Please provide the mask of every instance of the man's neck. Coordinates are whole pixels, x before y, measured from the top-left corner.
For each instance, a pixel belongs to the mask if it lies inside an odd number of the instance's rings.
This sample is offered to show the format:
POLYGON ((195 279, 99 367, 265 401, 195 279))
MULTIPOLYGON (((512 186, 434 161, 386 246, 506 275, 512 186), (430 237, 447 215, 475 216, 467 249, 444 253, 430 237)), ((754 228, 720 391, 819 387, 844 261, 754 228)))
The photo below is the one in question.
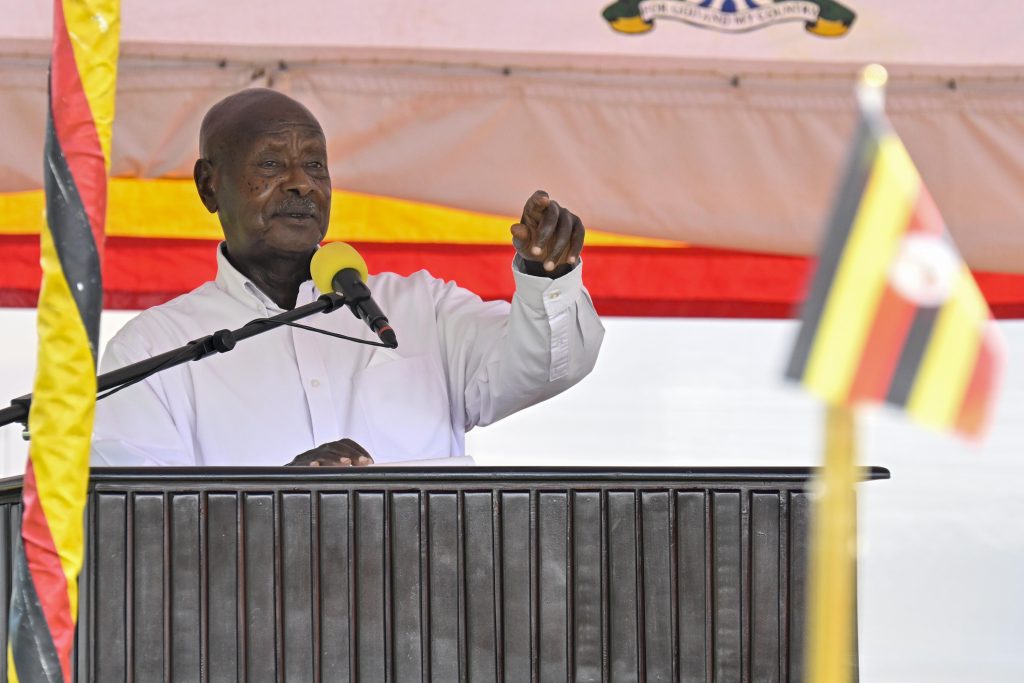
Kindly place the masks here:
POLYGON ((234 267, 245 276, 268 297, 284 310, 289 310, 295 307, 299 289, 302 283, 309 279, 309 262, 312 254, 296 254, 294 258, 278 255, 265 262, 240 262, 225 248, 225 255, 234 267))

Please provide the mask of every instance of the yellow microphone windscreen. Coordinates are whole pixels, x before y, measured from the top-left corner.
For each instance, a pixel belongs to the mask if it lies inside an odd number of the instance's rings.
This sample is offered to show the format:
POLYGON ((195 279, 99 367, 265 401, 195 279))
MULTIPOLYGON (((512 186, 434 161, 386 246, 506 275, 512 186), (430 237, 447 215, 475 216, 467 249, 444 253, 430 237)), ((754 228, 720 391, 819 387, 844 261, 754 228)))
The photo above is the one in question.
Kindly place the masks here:
POLYGON ((351 267, 359 272, 361 280, 365 282, 368 276, 368 271, 365 261, 353 247, 343 242, 335 242, 324 245, 315 252, 311 260, 310 271, 313 282, 321 293, 333 292, 332 281, 337 272, 351 267))

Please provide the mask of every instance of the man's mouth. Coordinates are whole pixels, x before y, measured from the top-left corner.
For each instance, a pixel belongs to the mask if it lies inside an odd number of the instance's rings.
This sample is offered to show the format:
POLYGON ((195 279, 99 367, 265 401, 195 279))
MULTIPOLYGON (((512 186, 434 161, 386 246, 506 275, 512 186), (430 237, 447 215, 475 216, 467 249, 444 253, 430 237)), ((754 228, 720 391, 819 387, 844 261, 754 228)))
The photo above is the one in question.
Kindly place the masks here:
POLYGON ((318 212, 314 204, 310 201, 306 201, 299 199, 285 202, 281 205, 275 213, 275 215, 292 220, 309 220, 317 218, 318 212))

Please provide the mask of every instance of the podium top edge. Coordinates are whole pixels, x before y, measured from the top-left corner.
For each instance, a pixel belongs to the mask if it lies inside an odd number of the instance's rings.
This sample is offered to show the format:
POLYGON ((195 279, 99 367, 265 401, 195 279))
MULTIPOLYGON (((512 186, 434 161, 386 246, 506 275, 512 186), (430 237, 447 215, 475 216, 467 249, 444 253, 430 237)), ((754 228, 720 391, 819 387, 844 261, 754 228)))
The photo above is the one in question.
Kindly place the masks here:
MULTIPOLYGON (((348 483, 364 485, 376 482, 392 484, 403 482, 420 484, 473 483, 488 485, 502 482, 573 483, 680 483, 699 482, 738 483, 797 482, 809 481, 821 467, 566 467, 507 466, 409 467, 374 466, 365 468, 283 467, 185 467, 91 468, 90 487, 101 485, 179 483, 194 482, 206 488, 226 484, 269 484, 278 485, 348 483)), ((867 465, 863 470, 862 481, 885 480, 892 476, 887 468, 867 465)), ((22 486, 21 475, 0 479, 0 492, 15 490, 22 486)))

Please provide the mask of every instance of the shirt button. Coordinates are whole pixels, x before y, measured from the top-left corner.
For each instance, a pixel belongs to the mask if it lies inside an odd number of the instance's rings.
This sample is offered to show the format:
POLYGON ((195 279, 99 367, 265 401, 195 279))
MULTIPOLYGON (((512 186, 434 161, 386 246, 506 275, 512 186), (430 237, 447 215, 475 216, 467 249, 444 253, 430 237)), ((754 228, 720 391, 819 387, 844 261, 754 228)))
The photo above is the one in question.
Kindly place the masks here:
POLYGON ((319 380, 318 379, 314 379, 310 381, 310 384, 312 388, 319 388, 321 384, 319 380))
POLYGON ((554 300, 558 299, 560 295, 560 291, 558 290, 552 290, 548 295, 548 299, 550 300, 554 300))

